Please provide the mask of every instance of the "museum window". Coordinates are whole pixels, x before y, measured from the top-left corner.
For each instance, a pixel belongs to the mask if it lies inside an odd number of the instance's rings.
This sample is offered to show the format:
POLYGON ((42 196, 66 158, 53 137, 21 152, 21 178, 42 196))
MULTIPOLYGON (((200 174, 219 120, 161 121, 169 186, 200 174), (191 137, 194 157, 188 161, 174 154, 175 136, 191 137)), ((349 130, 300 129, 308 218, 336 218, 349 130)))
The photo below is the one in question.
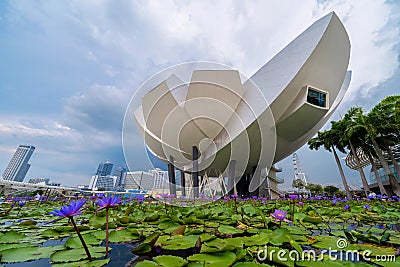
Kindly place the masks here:
POLYGON ((307 98, 307 102, 313 105, 321 107, 326 108, 326 93, 321 92, 309 87, 308 89, 307 98))

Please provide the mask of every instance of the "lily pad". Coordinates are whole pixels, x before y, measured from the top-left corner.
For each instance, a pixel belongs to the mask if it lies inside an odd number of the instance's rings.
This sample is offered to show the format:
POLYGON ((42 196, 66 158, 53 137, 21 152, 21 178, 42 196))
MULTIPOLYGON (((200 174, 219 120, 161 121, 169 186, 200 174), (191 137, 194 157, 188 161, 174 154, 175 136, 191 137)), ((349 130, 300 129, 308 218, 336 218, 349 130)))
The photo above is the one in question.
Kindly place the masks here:
POLYGON ((22 262, 46 258, 50 257, 51 254, 58 250, 64 249, 63 248, 63 246, 52 246, 50 247, 18 247, 5 250, 1 252, 2 254, 1 262, 11 263, 22 262))
POLYGON ((177 256, 163 255, 162 256, 158 256, 153 259, 161 266, 166 267, 180 267, 185 266, 188 262, 184 259, 180 257, 177 256))
POLYGON ((227 252, 208 254, 196 254, 188 257, 187 260, 192 261, 201 262, 199 263, 204 263, 204 266, 217 266, 221 267, 230 266, 234 263, 236 259, 236 255, 232 252, 226 251, 227 252))
POLYGON ((159 266, 156 262, 148 260, 144 260, 146 261, 142 261, 135 264, 136 267, 157 267, 159 266))
POLYGON ((231 234, 229 235, 240 234, 244 232, 244 231, 240 229, 238 229, 232 226, 223 225, 219 227, 218 226, 218 231, 223 234, 231 234))
POLYGON ((175 235, 166 240, 162 245, 164 249, 169 250, 175 250, 186 249, 195 247, 196 244, 198 239, 198 236, 192 235, 185 236, 179 235, 175 235))
MULTIPOLYGON (((78 248, 74 249, 71 249, 58 251, 54 253, 50 256, 51 261, 56 263, 65 262, 70 262, 82 260, 87 258, 87 256, 84 249, 82 248, 78 248)), ((105 252, 105 247, 89 247, 89 251, 93 259, 94 258, 99 258, 104 256, 105 252)))
MULTIPOLYGON (((82 244, 78 236, 74 236, 76 237, 71 237, 65 242, 64 246, 70 248, 82 248, 82 244)), ((84 234, 82 236, 84 240, 87 245, 98 245, 101 243, 94 235, 90 234, 84 234)))
POLYGON ((0 252, 8 249, 15 248, 20 248, 31 247, 35 247, 35 245, 30 243, 11 243, 7 244, 0 244, 0 252))
POLYGON ((116 243, 126 242, 130 242, 134 240, 138 240, 139 236, 137 235, 135 235, 130 231, 126 229, 122 229, 124 230, 114 230, 109 233, 109 242, 116 243))
POLYGON ((20 233, 13 230, 10 230, 4 234, 0 236, 0 243, 17 243, 21 241, 27 237, 25 234, 20 233))
POLYGON ((69 263, 67 263, 53 264, 52 267, 99 267, 107 265, 110 261, 110 258, 106 258, 108 259, 95 260, 88 262, 90 261, 84 260, 86 261, 81 261, 69 263))

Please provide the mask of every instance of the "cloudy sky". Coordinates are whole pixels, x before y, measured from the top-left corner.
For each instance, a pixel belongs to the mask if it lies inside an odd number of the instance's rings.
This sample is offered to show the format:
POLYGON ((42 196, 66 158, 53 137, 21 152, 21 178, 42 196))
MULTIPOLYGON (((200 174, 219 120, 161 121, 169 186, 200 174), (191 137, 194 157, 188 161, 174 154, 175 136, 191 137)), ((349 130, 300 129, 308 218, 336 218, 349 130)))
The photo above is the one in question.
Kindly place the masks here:
MULTIPOLYGON (((351 1, 335 0, 329 1, 295 0, 259 1, 67 1, 17 1, 0 1, 0 173, 4 171, 12 155, 19 144, 31 144, 37 147, 30 161, 32 165, 25 180, 34 177, 48 177, 65 185, 88 184, 100 161, 111 160, 118 167, 124 163, 121 136, 124 113, 130 99, 140 85, 151 76, 171 65, 194 60, 213 61, 229 65, 250 76, 288 43, 316 20, 334 10, 342 20, 349 34, 352 46, 350 68, 354 71, 349 91, 334 118, 335 120, 351 106, 358 105, 368 109, 385 96, 399 93, 400 75, 399 61, 400 45, 400 3, 396 1, 369 0, 351 1)), ((336 184, 341 182, 332 155, 325 151, 310 151, 305 146, 298 151, 302 167, 311 182, 326 184, 336 184)), ((137 160, 131 169, 138 170, 150 168, 143 144, 138 141, 137 160)), ((290 157, 277 164, 285 169, 279 176, 287 181, 284 187, 289 187, 293 178, 292 158, 290 157)), ((358 173, 347 169, 346 173, 351 183, 359 183, 358 173)))

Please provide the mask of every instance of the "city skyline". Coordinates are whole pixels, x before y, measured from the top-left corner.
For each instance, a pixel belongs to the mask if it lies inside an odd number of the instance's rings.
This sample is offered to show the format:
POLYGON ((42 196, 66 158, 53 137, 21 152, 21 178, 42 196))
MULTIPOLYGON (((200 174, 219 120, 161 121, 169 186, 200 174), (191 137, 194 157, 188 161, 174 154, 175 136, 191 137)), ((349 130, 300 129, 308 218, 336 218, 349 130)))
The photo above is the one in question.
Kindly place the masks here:
MULTIPOLYGON (((232 66, 247 75, 251 74, 315 20, 332 11, 337 13, 348 31, 352 45, 350 68, 354 71, 349 91, 332 119, 336 120, 351 106, 362 106, 368 110, 386 95, 397 94, 400 81, 399 59, 400 41, 399 27, 400 5, 397 1, 372 1, 338 1, 281 1, 233 3, 222 1, 217 3, 207 2, 185 4, 166 1, 155 5, 145 2, 132 2, 120 4, 59 2, 51 4, 45 2, 1 1, 0 6, 0 34, 2 58, 0 66, 3 76, 0 87, 0 171, 4 170, 18 144, 29 143, 37 147, 26 179, 34 177, 55 177, 66 185, 88 184, 96 166, 104 159, 109 159, 117 166, 122 166, 124 162, 121 140, 122 123, 126 106, 136 89, 149 77, 166 67, 188 61, 196 60, 215 61, 232 66), (163 16, 166 10, 170 16, 163 16)), ((303 146, 297 153, 310 182, 325 184, 341 183, 332 155, 326 151, 312 151, 303 146)), ((139 140, 134 140, 137 144, 135 163, 131 168, 137 170, 146 170, 152 168, 143 143, 139 140)), ((294 172, 290 156, 277 164, 284 169, 280 176, 290 188, 294 172)), ((360 182, 358 172, 344 168, 350 182, 360 182)))

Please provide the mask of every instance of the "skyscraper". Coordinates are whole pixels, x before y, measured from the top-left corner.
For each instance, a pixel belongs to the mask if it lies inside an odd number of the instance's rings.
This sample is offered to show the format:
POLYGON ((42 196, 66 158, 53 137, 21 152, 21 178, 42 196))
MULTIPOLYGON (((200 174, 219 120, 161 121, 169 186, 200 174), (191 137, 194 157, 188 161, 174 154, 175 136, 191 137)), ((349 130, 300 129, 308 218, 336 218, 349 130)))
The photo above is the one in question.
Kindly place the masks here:
POLYGON ((128 168, 125 166, 118 168, 115 173, 115 174, 117 177, 116 183, 115 184, 115 188, 116 190, 120 190, 124 189, 126 177, 127 171, 128 173, 128 168))
POLYGON ((110 175, 114 164, 107 160, 106 162, 103 162, 99 164, 97 171, 95 175, 103 176, 107 176, 110 175))
POLYGON ((35 147, 31 145, 20 145, 14 154, 9 163, 2 176, 3 179, 6 180, 22 182, 24 179, 31 165, 28 162, 32 154, 35 149, 35 147))

